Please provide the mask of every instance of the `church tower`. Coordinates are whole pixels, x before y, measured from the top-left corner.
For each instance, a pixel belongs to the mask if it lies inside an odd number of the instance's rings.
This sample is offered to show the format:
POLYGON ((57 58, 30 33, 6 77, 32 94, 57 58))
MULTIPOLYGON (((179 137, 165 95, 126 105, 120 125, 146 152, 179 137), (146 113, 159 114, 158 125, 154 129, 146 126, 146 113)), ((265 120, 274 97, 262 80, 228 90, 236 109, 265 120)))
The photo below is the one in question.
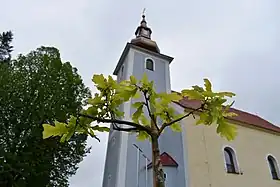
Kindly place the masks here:
MULTIPOLYGON (((149 141, 145 141, 143 142, 137 141, 135 135, 124 132, 114 131, 111 126, 108 141, 105 166, 103 180, 103 187, 152 187, 152 173, 150 165, 152 156, 151 149, 151 145, 149 141)), ((157 92, 171 92, 170 79, 170 68, 169 66, 173 59, 172 57, 160 53, 160 50, 156 42, 151 39, 152 30, 147 26, 147 22, 143 14, 140 25, 136 28, 135 36, 125 47, 114 71, 118 81, 129 79, 131 75, 135 76, 137 79, 141 79, 144 73, 146 73, 150 81, 154 81, 155 88, 157 92)), ((159 141, 162 157, 162 163, 165 159, 166 163, 163 163, 167 187, 172 186, 185 187, 186 185, 182 137, 182 133, 175 133, 167 130, 162 135, 159 141)), ((121 106, 121 110, 125 112, 124 120, 128 120, 131 121, 131 116, 135 110, 131 106, 131 102, 126 102, 121 106)))

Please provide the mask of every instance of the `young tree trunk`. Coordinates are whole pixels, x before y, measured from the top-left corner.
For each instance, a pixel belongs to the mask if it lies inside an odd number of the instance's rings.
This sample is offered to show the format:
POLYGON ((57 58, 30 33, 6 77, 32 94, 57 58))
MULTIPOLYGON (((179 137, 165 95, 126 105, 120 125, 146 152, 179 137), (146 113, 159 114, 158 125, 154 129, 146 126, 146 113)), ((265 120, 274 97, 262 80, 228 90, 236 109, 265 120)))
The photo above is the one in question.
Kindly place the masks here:
POLYGON ((160 154, 159 147, 158 137, 152 137, 152 157, 153 175, 153 187, 165 187, 165 183, 164 174, 160 158, 160 154))

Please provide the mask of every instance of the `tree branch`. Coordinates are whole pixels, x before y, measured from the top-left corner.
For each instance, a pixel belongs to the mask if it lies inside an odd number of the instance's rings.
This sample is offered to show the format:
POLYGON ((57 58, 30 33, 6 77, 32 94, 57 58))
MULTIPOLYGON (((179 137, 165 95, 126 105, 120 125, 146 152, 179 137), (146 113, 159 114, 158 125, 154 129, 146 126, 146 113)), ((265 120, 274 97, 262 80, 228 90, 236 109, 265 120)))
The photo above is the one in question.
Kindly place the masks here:
POLYGON ((126 125, 136 128, 138 130, 148 132, 146 133, 151 134, 151 129, 150 127, 146 127, 133 122, 121 120, 115 119, 106 119, 95 117, 88 115, 84 114, 80 114, 80 116, 88 118, 98 122, 109 123, 123 124, 126 125))
POLYGON ((118 131, 131 132, 136 131, 134 132, 138 131, 138 129, 134 127, 130 128, 123 128, 116 125, 118 124, 113 124, 113 129, 118 131))
POLYGON ((149 116, 153 122, 158 132, 159 132, 160 129, 159 128, 157 125, 156 120, 155 121, 154 117, 151 112, 148 100, 146 93, 147 92, 144 92, 145 104, 146 102, 145 106, 146 105, 148 112, 149 116))
MULTIPOLYGON (((78 123, 79 124, 80 119, 79 118, 83 115, 79 113, 78 114, 76 120, 75 129, 78 123)), ((93 135, 89 133, 88 133, 91 137, 96 139, 97 141, 101 142, 99 138, 95 135, 93 135)), ((87 132, 88 132, 88 129, 84 126, 82 124, 82 128, 87 132)))
POLYGON ((93 138, 95 138, 98 142, 102 142, 101 141, 96 135, 92 136, 94 135, 89 135, 93 138))
POLYGON ((161 134, 164 129, 169 126, 170 126, 175 123, 180 121, 185 118, 191 115, 194 115, 194 112, 196 112, 204 108, 204 107, 203 103, 200 107, 188 113, 183 116, 172 121, 168 123, 164 123, 161 127, 159 131, 159 134, 161 134))

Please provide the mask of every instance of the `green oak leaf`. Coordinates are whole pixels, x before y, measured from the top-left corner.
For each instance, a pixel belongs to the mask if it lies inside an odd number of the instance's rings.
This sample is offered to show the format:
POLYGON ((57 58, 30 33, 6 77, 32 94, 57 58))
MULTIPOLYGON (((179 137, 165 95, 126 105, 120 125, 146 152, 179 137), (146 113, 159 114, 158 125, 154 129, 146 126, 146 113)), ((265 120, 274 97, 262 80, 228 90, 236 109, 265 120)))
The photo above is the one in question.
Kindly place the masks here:
POLYGON ((101 75, 94 75, 92 79, 92 81, 98 86, 96 87, 105 88, 106 86, 106 80, 103 75, 104 74, 99 74, 101 75))
POLYGON ((132 104, 133 109, 134 108, 138 108, 144 105, 146 103, 142 102, 136 102, 132 104))
POLYGON ((211 82, 207 79, 205 77, 204 82, 205 90, 209 92, 212 92, 212 86, 211 82))
POLYGON ((181 132, 182 130, 180 123, 175 123, 171 125, 170 128, 175 132, 181 132))
POLYGON ((201 93, 204 92, 204 89, 201 87, 197 85, 191 87, 196 91, 201 93))
POLYGON ((136 99, 140 99, 141 97, 141 95, 139 91, 137 89, 137 91, 133 97, 132 98, 136 99))
POLYGON ((46 139, 53 136, 61 136, 69 131, 68 130, 68 129, 65 123, 60 123, 62 122, 55 121, 55 125, 54 126, 49 124, 43 124, 44 131, 43 132, 43 139, 46 139))
POLYGON ((182 99, 182 96, 177 93, 171 92, 173 93, 161 93, 157 95, 160 97, 160 98, 165 100, 169 102, 174 101, 178 101, 182 99))
POLYGON ((96 105, 103 103, 102 99, 103 98, 97 95, 96 94, 94 98, 90 98, 86 101, 89 103, 87 104, 96 105))
POLYGON ((137 138, 139 141, 143 141, 149 138, 150 137, 149 134, 148 134, 144 131, 140 131, 137 136, 137 138))
POLYGON ((143 85, 148 85, 149 83, 148 77, 146 73, 144 73, 141 81, 143 85))
POLYGON ((110 128, 102 126, 102 127, 98 125, 96 125, 90 128, 90 129, 101 132, 109 132, 110 130, 110 128))
POLYGON ((118 87, 118 85, 116 81, 112 78, 113 77, 109 75, 108 78, 108 83, 111 89, 114 89, 118 87))
POLYGON ((203 95, 201 95, 203 94, 195 90, 194 90, 185 89, 181 91, 182 95, 189 98, 189 99, 200 100, 204 99, 203 95))
POLYGON ((229 141, 233 140, 236 136, 237 134, 236 127, 230 124, 228 124, 223 120, 219 120, 218 125, 216 132, 219 134, 223 137, 224 137, 229 141))
POLYGON ((141 122, 144 126, 150 126, 151 125, 150 121, 146 118, 144 114, 142 114, 139 118, 141 122))
POLYGON ((138 107, 137 110, 133 113, 132 118, 132 119, 135 123, 139 123, 139 118, 143 112, 143 105, 142 105, 138 107))
POLYGON ((137 84, 137 80, 134 76, 130 76, 130 80, 131 84, 136 85, 137 84))
POLYGON ((117 109, 115 109, 113 110, 116 117, 120 117, 119 118, 124 116, 124 112, 121 111, 117 109))
POLYGON ((132 86, 127 86, 129 87, 126 87, 121 90, 119 90, 118 95, 119 96, 125 100, 123 101, 128 101, 130 98, 135 96, 138 90, 137 88, 132 86))
POLYGON ((231 92, 221 92, 217 93, 218 96, 225 97, 231 97, 235 96, 235 94, 231 92))

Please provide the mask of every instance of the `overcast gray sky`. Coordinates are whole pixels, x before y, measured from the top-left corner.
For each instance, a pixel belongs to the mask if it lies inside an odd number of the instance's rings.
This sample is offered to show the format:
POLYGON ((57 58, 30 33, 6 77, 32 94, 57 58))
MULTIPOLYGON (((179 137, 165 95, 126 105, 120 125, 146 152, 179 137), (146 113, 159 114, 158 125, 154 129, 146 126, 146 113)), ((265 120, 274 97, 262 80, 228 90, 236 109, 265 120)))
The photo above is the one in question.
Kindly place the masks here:
MULTIPOLYGON (((98 0, 0 0, 1 7, 0 16, 0 32, 11 29, 15 35, 14 43, 15 49, 14 55, 21 53, 26 53, 42 45, 49 46, 54 46, 60 49, 63 60, 69 61, 78 68, 86 84, 92 88, 91 81, 92 75, 96 73, 112 74, 116 64, 126 43, 133 37, 134 32, 140 21, 142 9, 146 7, 146 13, 148 24, 153 30, 152 38, 157 41, 162 53, 175 57, 171 65, 171 75, 172 89, 177 90, 196 84, 202 84, 203 77, 208 77, 213 83, 214 87, 218 90, 229 90, 237 94, 235 107, 257 114, 276 124, 280 124, 279 111, 280 102, 279 98, 280 92, 280 20, 280 0, 200 0, 152 1, 144 0, 140 1, 122 0, 116 1, 98 0)), ((107 139, 107 134, 101 134, 101 144, 92 139, 88 142, 93 147, 90 155, 83 160, 77 173, 71 180, 71 187, 101 187, 107 139)))

